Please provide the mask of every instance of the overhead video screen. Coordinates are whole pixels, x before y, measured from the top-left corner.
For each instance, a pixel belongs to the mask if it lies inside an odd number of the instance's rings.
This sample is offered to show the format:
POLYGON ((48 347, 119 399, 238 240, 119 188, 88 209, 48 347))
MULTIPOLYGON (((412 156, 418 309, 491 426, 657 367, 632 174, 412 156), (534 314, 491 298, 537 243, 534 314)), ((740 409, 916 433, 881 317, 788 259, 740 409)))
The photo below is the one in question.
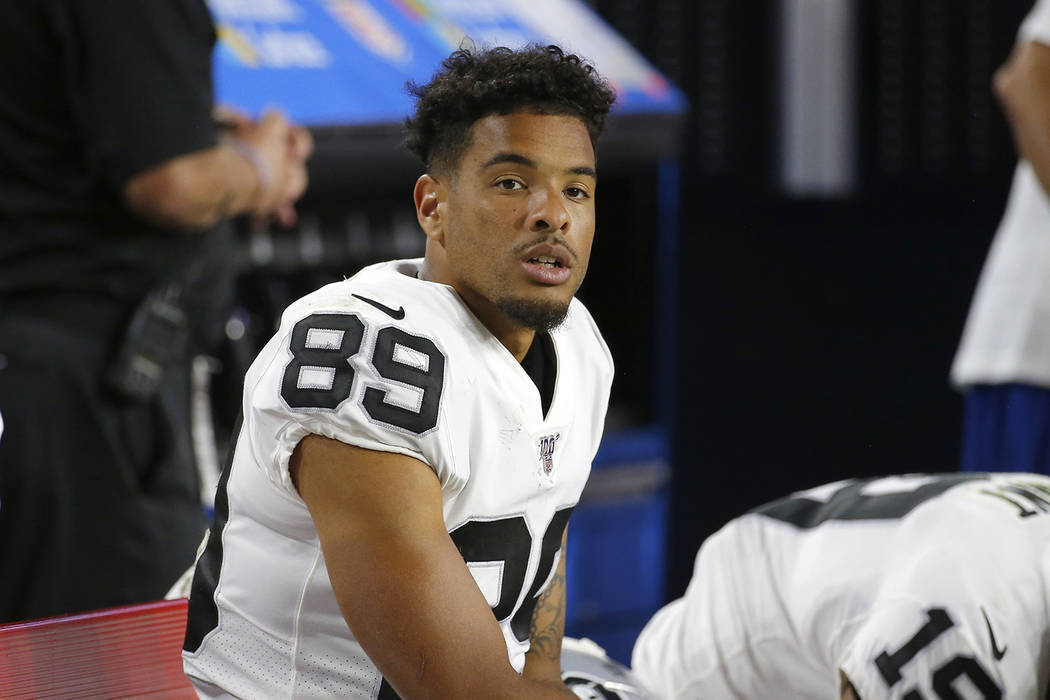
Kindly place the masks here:
POLYGON ((684 109, 684 96, 588 7, 577 0, 255 0, 208 0, 220 38, 214 55, 217 99, 253 115, 268 107, 279 106, 296 121, 314 126, 399 122, 411 111, 411 100, 405 88, 406 81, 427 82, 443 58, 467 41, 483 46, 505 45, 514 48, 530 43, 555 43, 590 60, 616 89, 619 98, 616 110, 627 112, 678 112, 684 109))

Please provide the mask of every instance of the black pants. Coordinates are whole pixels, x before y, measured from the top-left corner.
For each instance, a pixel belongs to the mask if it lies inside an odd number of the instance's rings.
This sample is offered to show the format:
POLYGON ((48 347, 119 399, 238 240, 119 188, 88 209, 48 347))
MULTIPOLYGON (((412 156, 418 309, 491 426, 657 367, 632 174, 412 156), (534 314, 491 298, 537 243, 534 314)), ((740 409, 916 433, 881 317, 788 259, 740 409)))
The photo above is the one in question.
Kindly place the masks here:
POLYGON ((191 564, 205 527, 200 501, 189 426, 189 361, 170 369, 156 398, 143 404, 120 398, 103 388, 102 375, 113 354, 111 338, 91 336, 64 323, 11 313, 0 316, 0 408, 5 426, 0 441, 0 622, 23 620, 161 598, 183 570, 191 564))

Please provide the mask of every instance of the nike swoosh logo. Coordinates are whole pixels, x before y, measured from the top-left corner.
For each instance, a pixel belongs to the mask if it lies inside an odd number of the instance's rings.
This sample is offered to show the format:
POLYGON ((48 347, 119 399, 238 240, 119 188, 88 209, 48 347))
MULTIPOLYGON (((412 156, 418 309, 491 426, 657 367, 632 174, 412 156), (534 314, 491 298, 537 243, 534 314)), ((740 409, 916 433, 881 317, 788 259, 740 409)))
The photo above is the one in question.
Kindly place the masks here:
POLYGON ((986 623, 991 641, 992 650, 992 654, 995 660, 997 661, 1001 660, 1007 651, 1007 647, 999 648, 989 619, 985 611, 982 606, 981 611, 986 623))
POLYGON ((380 310, 396 320, 400 320, 404 319, 406 314, 403 305, 396 310, 377 301, 352 293, 352 296, 380 310))

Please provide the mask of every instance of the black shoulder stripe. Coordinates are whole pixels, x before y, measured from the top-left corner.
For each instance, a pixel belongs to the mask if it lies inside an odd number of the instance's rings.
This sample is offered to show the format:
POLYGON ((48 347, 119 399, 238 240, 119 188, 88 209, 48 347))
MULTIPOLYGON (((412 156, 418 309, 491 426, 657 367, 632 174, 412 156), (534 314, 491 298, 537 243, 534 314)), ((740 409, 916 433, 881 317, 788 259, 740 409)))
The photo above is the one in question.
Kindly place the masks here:
POLYGON ((229 501, 227 487, 237 443, 243 420, 243 415, 239 415, 232 433, 233 441, 217 486, 214 517, 205 549, 197 563, 192 581, 186 632, 183 649, 190 652, 198 651, 206 635, 218 626, 218 610, 214 595, 218 583, 223 557, 222 533, 229 519, 229 501))
POLYGON ((862 493, 866 486, 882 477, 873 477, 847 483, 825 502, 799 496, 790 496, 757 508, 753 512, 788 523, 803 529, 814 528, 830 520, 847 521, 895 519, 902 518, 925 502, 964 482, 988 478, 985 474, 975 473, 937 474, 935 479, 910 491, 871 495, 862 493))

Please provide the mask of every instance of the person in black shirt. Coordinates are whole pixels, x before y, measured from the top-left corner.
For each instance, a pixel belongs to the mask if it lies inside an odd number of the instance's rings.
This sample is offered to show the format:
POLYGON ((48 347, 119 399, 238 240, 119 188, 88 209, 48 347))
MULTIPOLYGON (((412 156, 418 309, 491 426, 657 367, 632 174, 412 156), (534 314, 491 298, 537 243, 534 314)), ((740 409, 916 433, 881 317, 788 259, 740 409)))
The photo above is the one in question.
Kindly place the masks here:
POLYGON ((211 74, 214 28, 205 0, 6 0, 0 4, 0 405, 6 426, 0 444, 0 623, 160 598, 191 561, 205 527, 189 430, 189 366, 194 348, 222 316, 222 299, 231 277, 227 218, 244 214, 290 222, 307 182, 305 163, 313 146, 308 133, 274 112, 255 122, 236 116, 221 134, 216 125, 211 74))

